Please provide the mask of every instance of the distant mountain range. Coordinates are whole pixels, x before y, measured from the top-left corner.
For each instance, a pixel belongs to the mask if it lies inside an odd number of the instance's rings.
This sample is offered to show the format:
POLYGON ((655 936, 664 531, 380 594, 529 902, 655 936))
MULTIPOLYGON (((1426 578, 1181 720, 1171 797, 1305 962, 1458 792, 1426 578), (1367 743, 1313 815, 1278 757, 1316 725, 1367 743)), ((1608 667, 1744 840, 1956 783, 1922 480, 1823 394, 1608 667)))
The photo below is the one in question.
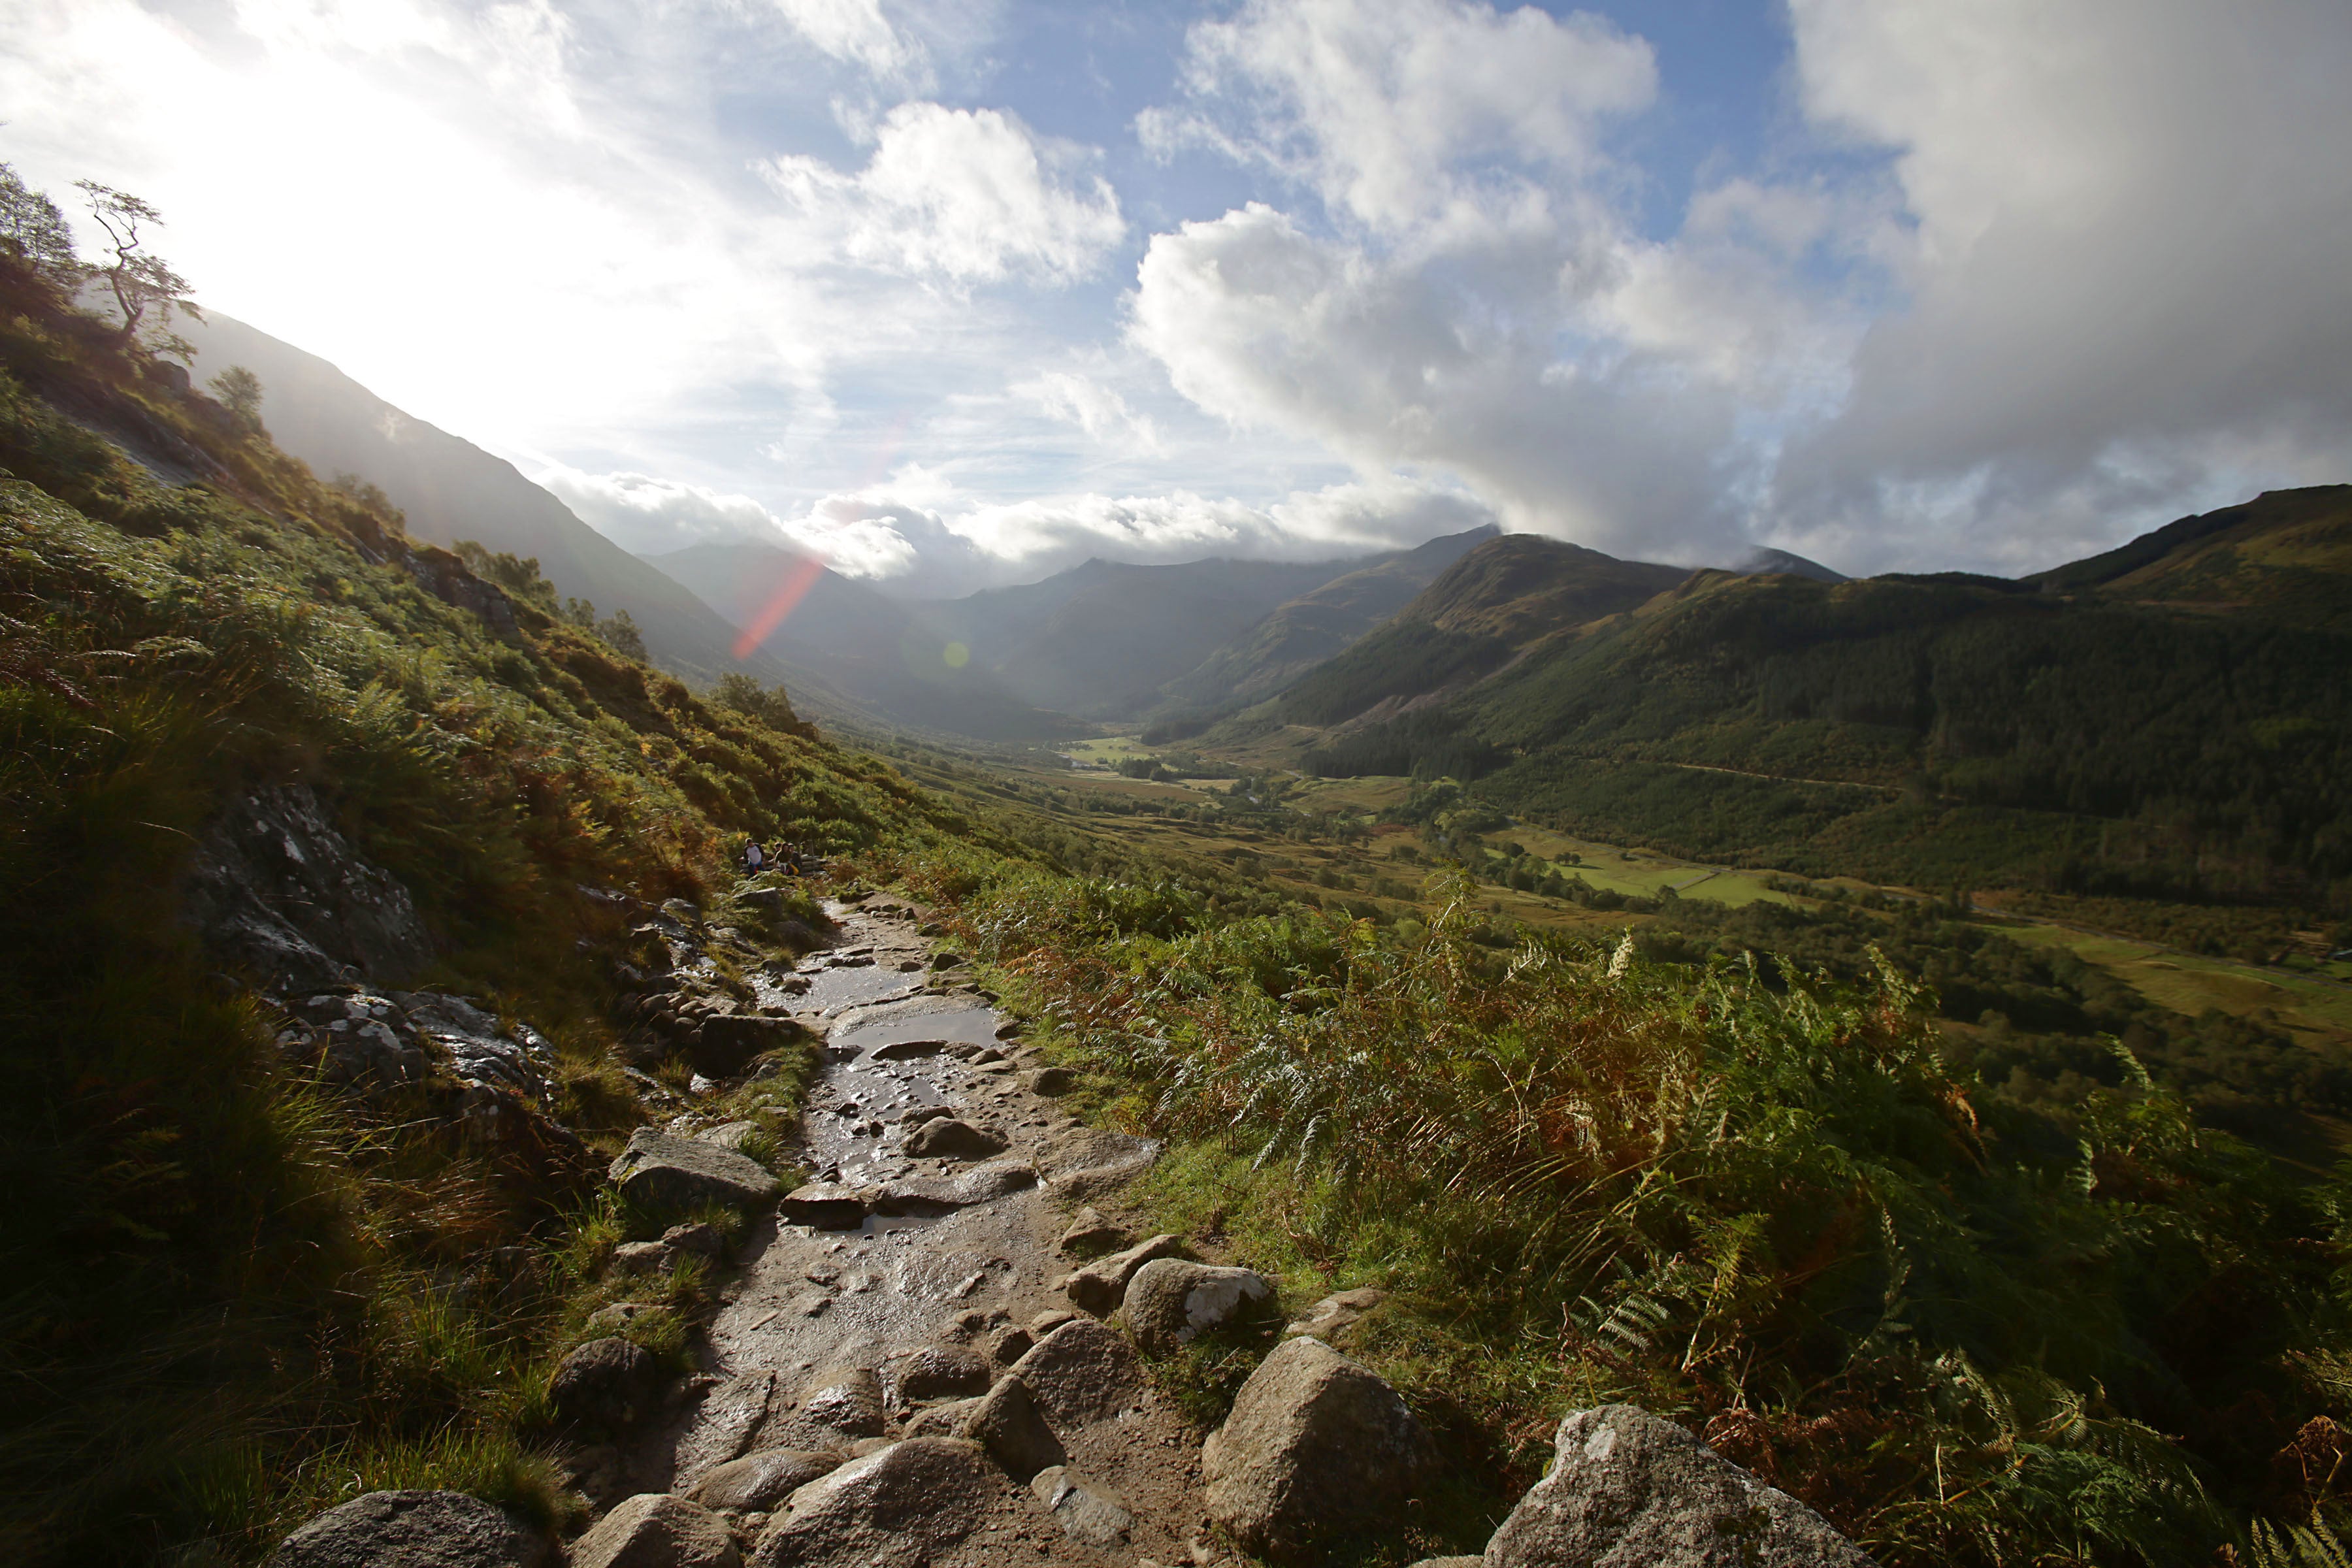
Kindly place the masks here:
POLYGON ((2298 896, 2318 903, 2352 871, 2352 486, 2287 491, 2169 525, 2116 551, 2017 581, 1964 574, 1893 574, 1860 581, 1651 567, 1528 535, 1498 538, 1475 548, 1384 625, 1262 705, 1204 736, 1203 744, 1264 742, 1286 724, 1299 765, 1324 774, 1451 774, 1528 817, 1612 841, 1650 842, 1690 854, 1946 886, 1998 872, 2062 889, 2204 898, 2298 896))

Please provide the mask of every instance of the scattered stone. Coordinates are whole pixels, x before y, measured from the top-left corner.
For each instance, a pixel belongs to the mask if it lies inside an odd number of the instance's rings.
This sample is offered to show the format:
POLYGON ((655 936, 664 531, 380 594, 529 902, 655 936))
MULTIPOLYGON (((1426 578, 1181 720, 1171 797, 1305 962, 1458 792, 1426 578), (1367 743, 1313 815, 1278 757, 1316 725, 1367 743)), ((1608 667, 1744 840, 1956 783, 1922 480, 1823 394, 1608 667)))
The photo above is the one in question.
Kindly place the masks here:
POLYGON ((698 1222, 673 1226, 662 1235, 661 1241, 677 1251, 714 1260, 719 1258, 724 1248, 724 1238, 717 1228, 706 1223, 698 1222))
POLYGON ((817 1229, 840 1230, 855 1228, 861 1225, 870 1209, 877 1189, 853 1186, 835 1182, 818 1182, 804 1185, 785 1195, 779 1206, 779 1217, 783 1223, 811 1226, 817 1229))
POLYGON ((1685 1430, 1631 1405, 1614 1405, 1571 1413, 1557 1430, 1553 1468, 1519 1503, 1490 1541, 1484 1561, 1496 1568, 1537 1568, 1564 1563, 1640 1563, 1678 1568, 1867 1568, 1872 1561, 1812 1510, 1717 1455, 1685 1430))
POLYGON ((1036 1186, 1040 1178, 1034 1167, 1024 1160, 1015 1159, 983 1163, 947 1178, 918 1177, 887 1183, 877 1203, 883 1213, 923 1212, 926 1206, 938 1208, 974 1206, 1036 1186))
POLYGON ((703 1475, 756 1447, 779 1398, 778 1381, 774 1372, 762 1370, 723 1380, 713 1379, 672 1453, 673 1485, 682 1489, 695 1485, 703 1475))
POLYGON ((949 1043, 943 1039, 918 1039, 887 1043, 874 1048, 868 1055, 869 1060, 898 1060, 925 1058, 940 1054, 947 1048, 949 1043))
POLYGON ((686 1498, 659 1493, 644 1493, 625 1499, 570 1548, 569 1568, 740 1568, 740 1556, 725 1523, 705 1506, 686 1498))
POLYGON ((933 1105, 914 1108, 901 1114, 896 1121, 903 1128, 911 1129, 925 1122, 954 1115, 953 1108, 944 1105, 933 1105))
POLYGON ((977 1395, 988 1390, 991 1379, 988 1361, 977 1352, 961 1345, 934 1345, 920 1349, 899 1364, 894 1382, 898 1401, 903 1405, 918 1405, 943 1398, 977 1395))
POLYGON ((1080 1257, 1092 1257, 1130 1245, 1134 1239, 1125 1228, 1110 1221, 1090 1205, 1080 1210, 1056 1244, 1063 1252, 1080 1257))
POLYGON ((1008 1040, 1015 1038, 1025 1033, 1025 1026, 1017 1020, 1008 1020, 998 1026, 994 1032, 995 1037, 1000 1040, 1008 1040))
POLYGON ((660 1394, 663 1378, 653 1354, 627 1340, 615 1336, 595 1339, 568 1352, 550 1379, 549 1396, 556 1415, 562 1421, 609 1427, 627 1426, 653 1409, 660 1394))
POLYGON ((759 1130, 757 1122, 747 1120, 725 1122, 696 1132, 691 1135, 698 1141, 733 1151, 740 1151, 745 1140, 759 1130))
MULTIPOLYGON (((1391 1387, 1374 1373, 1309 1336, 1288 1340, 1265 1359, 1243 1387, 1225 1423, 1204 1445, 1202 1461, 1207 1514, 1248 1550, 1275 1563, 1318 1563, 1327 1542, 1390 1527, 1433 1463, 1433 1447, 1421 1425, 1391 1387)), ((1565 1555, 1540 1559, 1546 1564, 1592 1560, 1565 1555)))
POLYGON ((628 1200, 653 1208, 688 1208, 711 1201, 739 1205, 758 1204, 774 1196, 779 1184, 766 1169, 742 1154, 711 1145, 641 1128, 633 1133, 624 1153, 611 1164, 609 1175, 628 1200))
POLYGON ((1451 1556, 1426 1558, 1411 1564, 1409 1568, 1483 1568, 1485 1560, 1482 1556, 1456 1555, 1451 1556))
POLYGON ((267 1568, 545 1568, 555 1560, 551 1543, 493 1505, 460 1492, 397 1490, 369 1493, 315 1517, 291 1533, 267 1562, 267 1568))
POLYGON ((1161 1234, 1127 1249, 1108 1256, 1069 1276, 1064 1282, 1065 1292, 1075 1306, 1097 1317, 1107 1317, 1119 1308, 1132 1275, 1147 1262, 1181 1254, 1181 1245, 1173 1235, 1161 1234))
POLYGON ((1021 1074, 1019 1080, 1034 1093, 1049 1098, 1063 1096, 1071 1092, 1078 1087, 1078 1076, 1073 1069, 1058 1066, 1045 1066, 1021 1074))
POLYGON ((942 950, 933 954, 929 962, 929 967, 934 971, 943 971, 961 966, 965 961, 963 955, 955 952, 942 950))
POLYGON ((1133 1402, 1144 1389, 1143 1373, 1131 1348, 1122 1337, 1098 1321, 1080 1317, 1049 1332, 1016 1363, 1012 1373, 1025 1384, 1043 1415, 1058 1430, 1067 1430, 1112 1415, 1133 1402))
POLYGON ((617 1275, 625 1275, 667 1272, 677 1256, 670 1245, 661 1241, 623 1243, 615 1247, 610 1259, 611 1271, 617 1275))
POLYGON ((600 1333, 613 1333, 649 1315, 668 1315, 670 1309, 657 1304, 632 1302, 611 1303, 592 1313, 585 1323, 590 1331, 600 1333))
POLYGON ((1008 1142, 1000 1136, 954 1117, 927 1121, 908 1135, 905 1146, 908 1154, 919 1157, 939 1157, 964 1160, 984 1159, 1005 1151, 1008 1142))
POLYGON ((836 1369, 815 1378, 801 1400, 798 1413, 803 1421, 847 1438, 879 1437, 885 1430, 885 1402, 881 1383, 873 1370, 866 1368, 836 1369))
POLYGON ((989 1339, 985 1352, 992 1363, 999 1367, 1010 1367, 1034 1344, 1034 1337, 1028 1330, 1010 1325, 989 1339))
POLYGON ((769 1447, 714 1468, 695 1482, 687 1495, 705 1507, 748 1512, 771 1510, 795 1489, 831 1472, 845 1461, 841 1453, 769 1447))
POLYGON ((1027 1325, 1028 1332, 1036 1340, 1041 1340, 1069 1322, 1078 1321, 1078 1314, 1066 1310, 1054 1309, 1042 1311, 1034 1316, 1027 1325))
POLYGON ((1366 1288, 1335 1293, 1319 1300, 1285 1328, 1286 1336, 1310 1335, 1329 1343, 1339 1344, 1359 1321, 1387 1300, 1387 1291, 1366 1288))
POLYGON ((752 1568, 850 1568, 877 1563, 908 1567, 937 1558, 969 1536, 1003 1496, 1006 1484, 975 1445, 951 1439, 918 1437, 885 1447, 798 1489, 763 1531, 751 1558, 752 1568))
POLYGON ((1126 1542, 1135 1520, 1122 1499, 1107 1488, 1089 1480, 1061 1466, 1040 1471, 1031 1482, 1032 1490, 1043 1501, 1069 1538, 1087 1546, 1108 1551, 1126 1542))
POLYGON ((1040 1412, 1028 1386, 1015 1374, 1000 1378, 984 1397, 969 1403, 954 1435, 977 1442, 1013 1480, 1025 1483, 1041 1471, 1065 1463, 1067 1456, 1059 1439, 1040 1412))
POLYGON ((1276 1294, 1272 1282, 1247 1268, 1213 1267, 1175 1258, 1160 1258, 1142 1265, 1129 1282, 1124 1298, 1125 1319, 1135 1342, 1149 1355, 1167 1355, 1202 1334, 1273 1303, 1276 1294))
POLYGON ((928 1406, 907 1420, 901 1428, 901 1437, 908 1438, 929 1436, 950 1437, 961 1436, 958 1429, 963 1421, 981 1402, 976 1396, 928 1406))

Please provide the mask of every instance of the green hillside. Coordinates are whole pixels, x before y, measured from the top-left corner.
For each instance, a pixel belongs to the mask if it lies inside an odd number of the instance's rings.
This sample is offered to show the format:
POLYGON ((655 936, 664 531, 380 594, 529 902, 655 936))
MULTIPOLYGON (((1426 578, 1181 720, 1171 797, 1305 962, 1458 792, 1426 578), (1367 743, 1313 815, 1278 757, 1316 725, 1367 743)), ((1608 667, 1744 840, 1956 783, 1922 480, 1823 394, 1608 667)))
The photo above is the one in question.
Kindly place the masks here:
POLYGON ((1707 858, 1944 886, 1964 879, 2193 899, 2280 899, 2323 906, 2351 870, 2352 644, 2334 618, 2347 492, 2339 489, 2268 497, 2208 528, 2189 528, 2030 584, 1979 578, 1883 578, 1840 584, 1701 573, 1613 620, 1591 621, 1589 602, 1570 597, 1556 610, 1526 588, 1531 556, 1580 571, 1591 563, 1535 541, 1476 552, 1393 623, 1284 695, 1282 716, 1328 726, 1394 700, 1447 689, 1444 702, 1336 730, 1307 756, 1309 770, 1334 774, 1443 771, 1480 775, 1480 791, 1509 808, 1592 837, 1655 843, 1707 858))

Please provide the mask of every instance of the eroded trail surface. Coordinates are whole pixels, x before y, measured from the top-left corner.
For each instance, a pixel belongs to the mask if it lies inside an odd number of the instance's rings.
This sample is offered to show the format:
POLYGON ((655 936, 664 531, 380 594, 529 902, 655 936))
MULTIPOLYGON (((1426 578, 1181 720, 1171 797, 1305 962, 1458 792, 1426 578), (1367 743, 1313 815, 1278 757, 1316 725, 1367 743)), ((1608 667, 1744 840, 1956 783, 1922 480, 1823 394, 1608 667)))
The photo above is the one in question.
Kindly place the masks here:
POLYGON ((1122 1338, 1071 1308, 1059 1285, 1076 1263, 1056 1248, 1076 1208, 1115 1205, 1117 1188, 1152 1160, 1149 1143, 1081 1126, 1056 1107, 1057 1073, 1030 1054, 1011 1025, 919 934, 919 910, 880 899, 832 908, 842 936, 788 976, 761 981, 825 1040, 823 1075, 807 1100, 803 1162, 815 1176, 745 1240, 738 1278, 707 1333, 703 1396, 630 1458, 630 1490, 682 1493, 724 1511, 757 1564, 1191 1561, 1201 1523, 1198 1443, 1152 1391, 1122 1338))

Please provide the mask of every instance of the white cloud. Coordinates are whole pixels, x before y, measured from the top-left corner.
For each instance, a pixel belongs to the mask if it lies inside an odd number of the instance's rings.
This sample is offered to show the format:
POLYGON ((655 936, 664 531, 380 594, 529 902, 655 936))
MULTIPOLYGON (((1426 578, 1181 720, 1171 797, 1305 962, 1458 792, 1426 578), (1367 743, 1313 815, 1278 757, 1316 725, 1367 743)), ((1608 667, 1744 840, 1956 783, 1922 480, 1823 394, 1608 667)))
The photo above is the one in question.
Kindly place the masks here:
POLYGON ((877 76, 910 78, 918 82, 928 82, 928 62, 920 44, 899 32, 885 16, 879 0, 772 0, 782 16, 814 47, 835 60, 856 64, 877 76))
POLYGON ((1656 70, 1650 46, 1587 12, 1558 19, 1530 5, 1506 13, 1466 0, 1254 0, 1233 20, 1199 24, 1189 33, 1190 109, 1146 111, 1138 127, 1148 142, 1167 151, 1194 141, 1255 160, 1312 184, 1328 204, 1375 227, 1394 230, 1432 219, 1471 199, 1482 174, 1516 186, 1525 164, 1578 173, 1595 163, 1597 122, 1646 107, 1655 94, 1656 70))
POLYGON ((1163 450, 1162 439, 1151 419, 1132 410, 1119 392, 1084 374, 1051 369, 1009 385, 1007 392, 1032 404, 1050 418, 1076 426, 1096 441, 1154 455, 1163 450))
POLYGON ((1890 148, 1913 231, 1885 248, 1909 299, 1874 324, 1853 357, 1852 397, 1839 416, 1791 450, 1780 483, 1788 513, 1879 534, 1877 556, 1903 552, 1902 530, 1988 560, 2048 558, 2187 510, 2191 497, 2352 469, 2352 293, 2344 262, 2352 246, 2352 16, 2337 0, 2252 0, 2221 8, 2194 0, 1994 0, 1958 7, 1932 0, 1795 0, 1799 73, 1807 110, 1866 142, 1890 148))
POLYGON ((532 475, 536 482, 554 494, 586 522, 632 553, 646 555, 664 553, 708 541, 755 540, 772 543, 788 542, 786 528, 754 498, 635 472, 589 473, 559 464, 532 475))
POLYGON ((841 228, 845 254, 866 264, 964 283, 1002 280, 1016 272, 1061 282, 1090 274, 1126 234, 1116 195, 1102 177, 1083 172, 1087 154, 1076 147, 1036 138, 1018 119, 997 110, 965 110, 918 100, 898 105, 881 122, 867 166, 846 175, 813 156, 780 156, 761 165, 766 177, 809 216, 841 228))

